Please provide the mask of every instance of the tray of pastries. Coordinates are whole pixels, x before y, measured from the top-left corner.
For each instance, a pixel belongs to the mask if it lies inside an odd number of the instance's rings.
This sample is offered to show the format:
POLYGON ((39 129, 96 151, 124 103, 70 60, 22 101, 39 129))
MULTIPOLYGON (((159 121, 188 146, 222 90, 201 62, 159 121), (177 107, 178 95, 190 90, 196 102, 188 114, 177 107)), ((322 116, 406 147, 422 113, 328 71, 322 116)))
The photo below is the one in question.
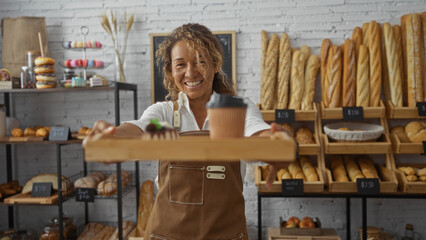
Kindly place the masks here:
POLYGON ((293 216, 284 221, 281 216, 280 219, 280 223, 279 221, 280 228, 280 232, 282 235, 286 235, 309 236, 318 236, 322 234, 321 223, 319 219, 317 218, 313 219, 310 217, 305 217, 301 220, 297 217, 293 216))
POLYGON ((401 125, 393 127, 390 132, 391 142, 392 140, 392 146, 394 153, 402 154, 403 153, 424 153, 424 150, 422 142, 426 140, 426 121, 413 121, 403 126, 401 125))
POLYGON ((426 193, 426 164, 403 164, 396 166, 396 175, 399 182, 400 190, 407 193, 426 193))

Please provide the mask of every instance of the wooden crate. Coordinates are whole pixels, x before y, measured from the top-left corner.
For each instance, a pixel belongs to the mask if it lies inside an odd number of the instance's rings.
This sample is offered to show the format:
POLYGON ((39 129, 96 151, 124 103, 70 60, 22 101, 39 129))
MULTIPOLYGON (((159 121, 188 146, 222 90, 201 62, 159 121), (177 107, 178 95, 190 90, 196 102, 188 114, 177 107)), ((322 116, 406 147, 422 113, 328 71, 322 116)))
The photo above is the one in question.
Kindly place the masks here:
POLYGON ((85 160, 89 162, 120 162, 132 160, 146 160, 151 161, 156 159, 161 160, 186 161, 240 161, 240 159, 262 161, 294 161, 296 153, 295 148, 296 145, 293 139, 277 140, 272 140, 268 137, 250 137, 216 140, 212 140, 207 136, 183 136, 176 140, 142 140, 139 138, 108 138, 88 141, 85 147, 85 160), (190 154, 188 154, 188 146, 197 146, 192 148, 190 154))
POLYGON ((136 237, 136 233, 137 231, 136 227, 129 233, 128 238, 128 240, 142 240, 145 238, 143 237, 136 237))
MULTIPOLYGON (((261 173, 261 167, 257 166, 255 168, 255 183, 257 187, 258 185, 258 192, 263 193, 281 193, 282 191, 282 183, 278 181, 274 181, 269 189, 266 185, 266 181, 262 180, 261 173)), ((314 193, 323 192, 324 190, 324 181, 322 172, 319 168, 315 168, 319 178, 319 181, 315 182, 304 182, 304 192, 309 193, 314 193)))
MULTIPOLYGON (((320 105, 321 118, 324 119, 343 119, 343 116, 342 107, 336 108, 326 108, 323 102, 321 102, 320 105)), ((380 106, 376 107, 365 107, 363 108, 364 118, 381 118, 385 117, 385 107, 384 103, 380 100, 380 106)))
MULTIPOLYGON (((395 173, 390 164, 390 154, 386 154, 386 161, 385 166, 379 165, 378 167, 376 164, 376 169, 378 170, 379 174, 382 178, 380 181, 380 189, 381 193, 392 193, 397 191, 398 183, 395 173)), ((352 193, 357 192, 357 182, 337 182, 333 180, 332 174, 330 169, 325 169, 326 181, 328 188, 329 192, 352 193)))
POLYGON ((391 149, 391 145, 389 137, 385 132, 381 137, 382 141, 374 142, 330 142, 328 136, 324 134, 322 138, 324 146, 324 150, 326 154, 385 154, 389 153, 391 149))
MULTIPOLYGON (((316 121, 318 112, 317 106, 314 102, 313 107, 315 109, 309 110, 295 110, 295 121, 316 121)), ((260 110, 263 116, 264 121, 268 122, 272 122, 275 121, 275 110, 260 110)), ((262 106, 258 105, 259 109, 261 109, 261 107, 262 106)))
POLYGON ((399 187, 400 191, 407 193, 426 193, 426 182, 417 181, 415 182, 409 182, 406 177, 405 172, 404 174, 401 170, 397 169, 399 166, 410 166, 416 168, 422 168, 426 167, 426 164, 404 164, 406 163, 398 165, 395 164, 395 172, 399 183, 399 187))
POLYGON ((337 234, 337 232, 333 229, 322 229, 322 235, 320 236, 299 236, 281 235, 280 230, 280 228, 268 228, 268 240, 341 240, 341 239, 337 234))
POLYGON ((315 143, 313 144, 299 144, 298 146, 299 154, 302 155, 318 155, 320 152, 320 139, 316 133, 317 132, 315 129, 315 132, 313 136, 314 138, 315 143))
POLYGON ((390 134, 391 141, 392 145, 392 149, 394 153, 399 154, 420 154, 424 153, 423 143, 402 143, 397 135, 393 134, 390 134))
POLYGON ((390 101, 386 101, 386 114, 388 118, 393 119, 426 119, 426 117, 418 115, 418 111, 417 107, 395 107, 390 101))

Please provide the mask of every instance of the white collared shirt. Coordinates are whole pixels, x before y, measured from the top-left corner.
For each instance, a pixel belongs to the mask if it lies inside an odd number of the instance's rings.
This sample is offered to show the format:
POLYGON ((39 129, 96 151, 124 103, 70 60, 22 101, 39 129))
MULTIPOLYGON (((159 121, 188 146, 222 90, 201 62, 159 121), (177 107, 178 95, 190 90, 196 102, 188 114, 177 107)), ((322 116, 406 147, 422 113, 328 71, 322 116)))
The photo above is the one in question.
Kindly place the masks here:
MULTIPOLYGON (((144 131, 149 123, 149 119, 157 119, 166 122, 172 126, 173 126, 173 101, 168 101, 166 102, 157 102, 146 109, 143 113, 140 119, 126 122, 137 126, 144 131)), ((203 130, 209 130, 209 121, 207 116, 201 130, 199 128, 194 115, 189 106, 189 102, 187 96, 181 91, 178 96, 178 104, 181 117, 181 125, 180 132, 203 130)), ((246 97, 243 101, 248 105, 246 115, 245 132, 244 134, 246 137, 263 130, 270 129, 270 126, 263 121, 262 114, 254 103, 246 97)), ((246 170, 246 166, 244 162, 241 162, 241 172, 242 180, 244 181, 246 170)))

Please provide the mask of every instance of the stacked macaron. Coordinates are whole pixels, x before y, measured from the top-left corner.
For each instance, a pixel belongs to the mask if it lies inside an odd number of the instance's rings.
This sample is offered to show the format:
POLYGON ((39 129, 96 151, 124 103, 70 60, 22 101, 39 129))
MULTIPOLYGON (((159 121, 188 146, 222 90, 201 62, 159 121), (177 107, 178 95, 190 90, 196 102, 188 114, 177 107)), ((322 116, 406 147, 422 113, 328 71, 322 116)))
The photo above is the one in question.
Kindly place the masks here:
POLYGON ((54 67, 55 61, 53 58, 47 57, 37 57, 34 61, 34 62, 36 66, 34 70, 36 77, 37 83, 36 81, 36 86, 38 89, 49 88, 55 88, 56 86, 56 77, 54 73, 55 72, 55 68, 54 67))
POLYGON ((92 68, 103 68, 104 66, 104 62, 100 60, 93 59, 69 59, 64 62, 64 66, 68 68, 73 68, 82 67, 87 68, 85 67, 92 68))
POLYGON ((64 48, 68 49, 71 48, 101 48, 102 46, 102 44, 98 41, 89 40, 85 42, 83 41, 72 41, 64 42, 64 48))

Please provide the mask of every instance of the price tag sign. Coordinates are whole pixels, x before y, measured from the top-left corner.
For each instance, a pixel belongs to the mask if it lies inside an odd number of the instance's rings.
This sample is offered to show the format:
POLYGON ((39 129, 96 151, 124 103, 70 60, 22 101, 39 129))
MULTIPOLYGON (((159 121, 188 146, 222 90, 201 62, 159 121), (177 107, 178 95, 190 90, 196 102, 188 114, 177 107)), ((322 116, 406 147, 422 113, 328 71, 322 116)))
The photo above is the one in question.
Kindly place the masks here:
POLYGON ((304 194, 304 190, 303 179, 283 179, 282 182, 282 194, 285 195, 294 195, 292 196, 302 195, 304 194))
POLYGON ((71 138, 71 134, 70 129, 68 126, 52 126, 50 129, 49 137, 49 141, 66 141, 70 139, 71 138))
POLYGON ((418 115, 421 116, 426 116, 426 102, 417 102, 416 107, 417 105, 418 111, 418 115))
POLYGON ((96 193, 96 189, 92 188, 76 188, 75 200, 79 202, 94 202, 94 198, 96 193))
POLYGON ((43 182, 39 183, 33 183, 32 191, 31 196, 34 197, 48 197, 52 195, 53 190, 52 183, 50 182, 43 182))
POLYGON ((375 178, 369 178, 359 179, 358 177, 357 182, 357 188, 358 194, 367 195, 376 195, 380 194, 380 186, 379 179, 375 178))
POLYGON ((276 109, 275 112, 275 122, 278 123, 294 123, 295 121, 295 110, 293 109, 276 109))
POLYGON ((364 120, 363 108, 361 107, 343 107, 342 110, 343 116, 343 120, 348 121, 359 121, 364 120))

